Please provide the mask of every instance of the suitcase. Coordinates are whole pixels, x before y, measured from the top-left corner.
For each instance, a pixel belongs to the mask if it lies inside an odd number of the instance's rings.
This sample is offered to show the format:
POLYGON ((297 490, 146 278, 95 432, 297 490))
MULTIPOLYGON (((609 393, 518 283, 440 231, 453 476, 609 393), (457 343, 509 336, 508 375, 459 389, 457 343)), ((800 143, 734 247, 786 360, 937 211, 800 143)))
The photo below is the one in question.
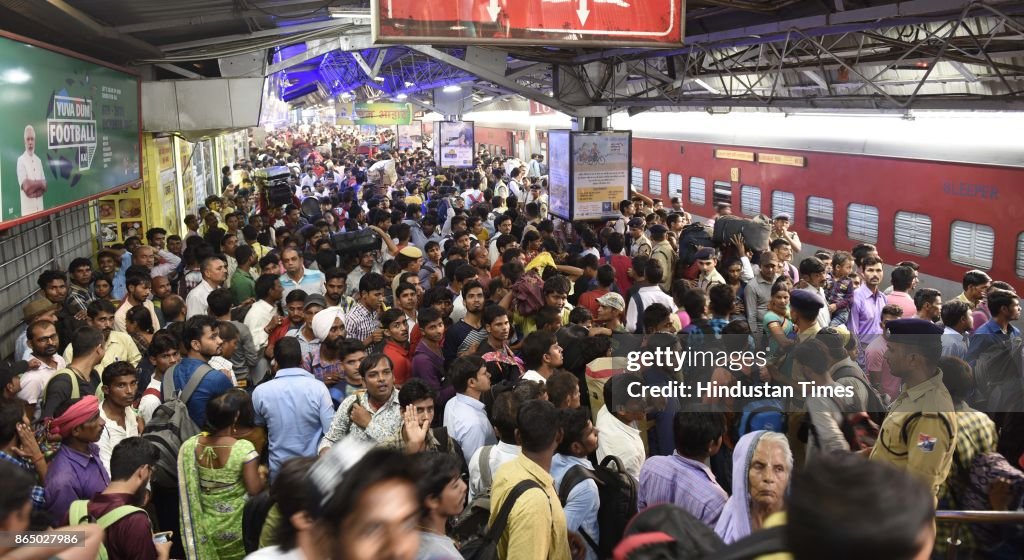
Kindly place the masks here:
POLYGON ((379 250, 381 245, 381 240, 370 228, 358 231, 352 232, 344 232, 332 234, 331 239, 332 245, 334 249, 339 255, 346 256, 348 255, 357 256, 365 251, 379 250))
POLYGON ((267 188, 267 197, 271 206, 278 207, 293 203, 293 193, 292 188, 286 183, 282 184, 274 184, 267 188))

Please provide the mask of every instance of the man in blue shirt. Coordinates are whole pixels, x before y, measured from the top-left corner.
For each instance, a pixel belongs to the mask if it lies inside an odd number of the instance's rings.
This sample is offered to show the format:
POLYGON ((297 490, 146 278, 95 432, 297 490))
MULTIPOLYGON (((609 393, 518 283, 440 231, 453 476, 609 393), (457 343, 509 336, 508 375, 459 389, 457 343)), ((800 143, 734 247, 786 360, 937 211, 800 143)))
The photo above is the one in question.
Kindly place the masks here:
POLYGON ((563 506, 565 513, 567 530, 580 533, 586 543, 586 560, 596 560, 598 556, 597 546, 600 538, 598 520, 598 513, 600 506, 600 497, 593 473, 594 468, 587 457, 596 451, 598 443, 598 431, 594 426, 586 409, 577 408, 562 410, 560 419, 563 435, 556 452, 552 459, 550 472, 554 481, 555 488, 561 497, 565 494, 562 485, 568 477, 570 483, 577 481, 569 491, 563 506), (568 474, 574 467, 576 472, 568 474))
POLYGON ((1000 290, 996 289, 989 292, 987 297, 988 307, 992 315, 991 319, 978 328, 971 337, 967 356, 967 360, 973 367, 981 355, 989 346, 1021 336, 1021 331, 1010 323, 1020 319, 1021 309, 1017 295, 1007 290, 1000 290))
MULTIPOLYGON (((179 392, 183 390, 192 376, 202 366, 209 366, 208 362, 212 357, 221 355, 222 343, 219 332, 219 320, 207 315, 196 315, 186 321, 182 336, 184 346, 188 349, 187 357, 174 367, 173 379, 175 390, 179 392)), ((212 369, 202 380, 186 404, 189 415, 199 428, 204 427, 206 405, 209 400, 226 392, 234 387, 228 376, 212 369)))
POLYGON ((259 386, 253 392, 252 399, 255 412, 255 424, 267 427, 269 439, 269 459, 270 479, 274 479, 283 462, 293 457, 316 456, 318 441, 330 428, 335 413, 327 386, 301 367, 302 355, 300 344, 295 337, 286 337, 278 341, 274 349, 274 357, 278 367, 275 377, 259 386))
POLYGON ((490 375, 482 359, 475 356, 466 356, 455 359, 448 371, 457 394, 446 405, 444 411, 443 424, 450 434, 460 445, 468 463, 477 449, 486 445, 494 445, 497 441, 481 400, 481 395, 491 390, 490 375))

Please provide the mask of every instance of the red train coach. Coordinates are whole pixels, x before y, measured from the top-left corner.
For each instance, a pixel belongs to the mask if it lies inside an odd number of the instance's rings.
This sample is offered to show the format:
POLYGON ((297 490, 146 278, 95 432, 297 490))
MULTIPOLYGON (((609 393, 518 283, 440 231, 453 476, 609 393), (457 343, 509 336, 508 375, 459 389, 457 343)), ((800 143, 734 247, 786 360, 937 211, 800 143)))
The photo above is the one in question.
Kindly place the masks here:
POLYGON ((1019 219, 1024 203, 1024 169, 1006 167, 897 158, 711 144, 668 140, 633 138, 633 188, 666 201, 678 195, 688 211, 701 216, 712 215, 715 202, 731 202, 734 213, 744 215, 789 213, 793 218, 793 227, 807 244, 832 249, 848 249, 860 242, 874 243, 888 264, 910 259, 920 263, 927 274, 957 281, 967 269, 980 268, 995 277, 1024 287, 1024 226, 1019 219))

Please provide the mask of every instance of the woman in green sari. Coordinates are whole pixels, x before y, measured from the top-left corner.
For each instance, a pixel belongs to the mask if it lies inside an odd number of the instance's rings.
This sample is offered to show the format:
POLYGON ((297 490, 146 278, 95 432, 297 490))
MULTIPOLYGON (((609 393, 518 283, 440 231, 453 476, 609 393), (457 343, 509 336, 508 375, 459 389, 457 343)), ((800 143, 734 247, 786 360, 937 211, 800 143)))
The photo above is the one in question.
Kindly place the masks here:
POLYGON ((259 456, 251 441, 240 438, 245 429, 240 427, 252 424, 253 409, 248 393, 241 389, 233 389, 207 402, 206 411, 206 431, 183 442, 178 458, 178 472, 182 536, 187 558, 191 560, 241 560, 245 555, 242 534, 242 515, 247 496, 253 496, 262 491, 265 483, 258 472, 259 456))

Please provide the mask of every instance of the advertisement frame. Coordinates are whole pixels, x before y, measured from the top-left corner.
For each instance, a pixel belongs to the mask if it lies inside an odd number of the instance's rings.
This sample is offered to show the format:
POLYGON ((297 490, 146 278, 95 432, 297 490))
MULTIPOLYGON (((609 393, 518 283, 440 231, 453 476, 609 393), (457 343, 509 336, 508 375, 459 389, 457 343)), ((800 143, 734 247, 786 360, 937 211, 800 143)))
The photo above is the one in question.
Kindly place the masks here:
POLYGON ((437 121, 435 124, 435 139, 434 137, 436 161, 438 167, 442 169, 452 168, 461 169, 472 169, 474 166, 473 162, 476 158, 477 148, 475 130, 475 121, 458 120, 460 121, 437 121), (441 129, 446 125, 451 125, 453 124, 469 124, 473 133, 470 143, 471 156, 468 163, 464 165, 445 165, 442 150, 444 149, 441 143, 441 129))
MULTIPOLYGON (((616 201, 608 213, 599 218, 578 218, 577 213, 578 193, 575 178, 576 167, 574 155, 576 151, 577 139, 590 136, 613 135, 626 135, 627 154, 626 159, 626 169, 627 177, 624 194, 620 200, 627 200, 632 197, 633 191, 629 175, 632 165, 632 130, 576 131, 569 130, 569 164, 568 199, 569 217, 564 217, 551 211, 551 206, 549 202, 549 212, 558 217, 570 221, 582 220, 587 221, 605 221, 617 218, 619 213, 616 201)), ((549 130, 548 152, 550 152, 550 133, 555 132, 562 132, 566 129, 549 130)), ((548 161, 551 162, 550 153, 548 153, 548 161)))
POLYGON ((129 188, 133 185, 142 185, 144 181, 143 164, 144 153, 142 123, 142 102, 141 77, 139 73, 130 69, 104 61, 54 45, 9 32, 0 29, 0 37, 47 50, 57 54, 69 57, 124 73, 133 78, 136 84, 137 104, 137 120, 139 127, 137 134, 138 156, 139 164, 138 173, 139 179, 121 184, 106 190, 51 208, 32 214, 0 222, 0 232, 19 225, 47 217, 65 210, 121 191, 129 188))
POLYGON ((552 129, 548 131, 548 141, 545 156, 549 165, 548 174, 548 194, 549 198, 548 211, 550 214, 567 221, 573 221, 574 207, 574 190, 572 178, 573 169, 572 154, 572 137, 574 133, 571 129, 552 129), (554 210, 553 197, 551 191, 551 168, 552 158, 550 153, 552 144, 551 139, 552 134, 558 135, 563 133, 567 135, 568 151, 567 191, 566 196, 567 201, 568 215, 561 215, 554 210))
MULTIPOLYGON (((371 41, 373 45, 383 46, 398 45, 461 45, 465 46, 484 45, 543 46, 568 47, 623 48, 666 48, 683 46, 685 39, 685 22, 686 4, 685 0, 668 0, 674 12, 678 5, 678 12, 672 15, 672 26, 663 34, 670 35, 674 39, 678 32, 678 41, 658 41, 634 39, 628 40, 615 40, 614 36, 622 33, 612 30, 605 30, 603 35, 593 31, 579 30, 586 38, 552 39, 545 38, 515 37, 505 38, 436 36, 411 32, 401 35, 382 35, 384 15, 380 5, 383 0, 370 0, 371 21, 371 41)), ((515 28, 520 31, 550 33, 564 31, 551 29, 515 28)), ((489 24, 499 30, 502 26, 495 24, 489 24)), ((634 34, 647 34, 652 32, 637 32, 634 34)))

